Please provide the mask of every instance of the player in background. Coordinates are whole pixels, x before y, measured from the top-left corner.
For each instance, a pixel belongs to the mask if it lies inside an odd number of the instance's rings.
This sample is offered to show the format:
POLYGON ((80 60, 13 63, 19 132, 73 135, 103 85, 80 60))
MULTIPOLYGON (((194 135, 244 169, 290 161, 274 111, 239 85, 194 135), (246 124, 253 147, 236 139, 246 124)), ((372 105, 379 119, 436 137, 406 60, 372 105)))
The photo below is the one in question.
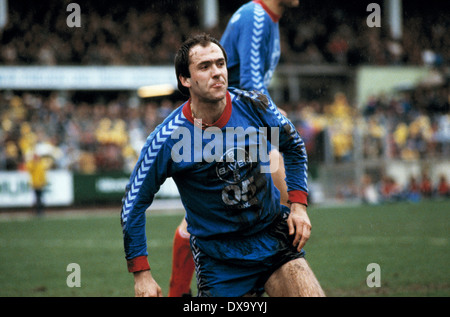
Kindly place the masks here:
POLYGON ((265 290, 269 296, 281 297, 300 296, 324 296, 323 291, 304 257, 303 247, 310 237, 311 225, 306 211, 307 185, 307 157, 304 143, 292 123, 280 114, 270 98, 259 92, 249 92, 234 88, 228 89, 227 56, 225 51, 217 40, 205 34, 186 40, 176 54, 175 67, 180 91, 191 96, 189 100, 171 113, 148 137, 128 183, 123 201, 121 216, 125 253, 129 271, 134 273, 136 296, 162 296, 161 289, 152 276, 147 258, 146 213, 160 187, 167 177, 172 177, 177 185, 186 215, 196 267, 199 296, 233 297, 260 294, 265 290), (251 132, 260 133, 262 128, 277 132, 276 139, 271 139, 285 156, 286 181, 289 191, 290 208, 280 204, 280 192, 275 188, 269 170, 269 160, 263 157, 271 145, 266 142, 255 143, 250 139, 251 132), (242 127, 246 127, 246 133, 239 132, 242 127), (210 148, 214 138, 214 151, 210 148))
POLYGON ((30 176, 30 183, 33 189, 35 196, 35 208, 37 216, 43 216, 45 207, 44 205, 43 198, 44 190, 47 185, 47 171, 51 165, 46 158, 34 153, 32 157, 26 164, 26 169, 30 176))
MULTIPOLYGON (((299 6, 299 0, 253 0, 240 7, 232 16, 221 39, 221 43, 228 55, 228 77, 230 87, 235 87, 250 91, 256 90, 270 96, 268 89, 271 80, 279 60, 281 51, 280 44, 279 21, 285 10, 299 6)), ((174 233, 173 243, 172 270, 168 297, 179 297, 190 293, 191 282, 194 272, 194 264, 191 252, 186 220, 184 218, 174 233)), ((283 158, 275 148, 270 153, 272 175, 275 185, 280 192, 280 199, 284 205, 289 206, 287 188, 285 181, 285 172, 283 158)), ((279 109, 284 116, 283 110, 279 109)))

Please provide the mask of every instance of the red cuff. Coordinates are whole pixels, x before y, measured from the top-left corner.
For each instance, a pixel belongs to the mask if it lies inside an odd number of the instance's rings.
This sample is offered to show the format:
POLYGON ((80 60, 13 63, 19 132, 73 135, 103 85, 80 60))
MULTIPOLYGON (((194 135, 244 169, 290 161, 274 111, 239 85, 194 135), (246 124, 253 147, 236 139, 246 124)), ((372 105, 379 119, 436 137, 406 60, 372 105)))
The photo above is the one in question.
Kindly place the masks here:
POLYGON ((128 271, 132 273, 141 271, 150 270, 150 267, 148 261, 147 256, 138 256, 138 257, 131 259, 127 260, 127 263, 128 271))
POLYGON ((307 199, 308 195, 306 192, 298 190, 293 190, 288 192, 288 202, 291 203, 298 203, 302 204, 306 206, 308 205, 307 199))

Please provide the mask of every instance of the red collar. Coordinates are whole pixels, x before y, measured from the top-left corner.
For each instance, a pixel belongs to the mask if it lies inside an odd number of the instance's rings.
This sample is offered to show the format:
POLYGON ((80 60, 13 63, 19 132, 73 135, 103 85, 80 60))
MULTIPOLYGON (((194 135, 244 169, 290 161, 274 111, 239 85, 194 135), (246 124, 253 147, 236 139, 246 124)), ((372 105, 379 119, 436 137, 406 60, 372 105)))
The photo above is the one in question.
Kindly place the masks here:
MULTIPOLYGON (((227 124, 231 116, 232 110, 231 96, 230 95, 228 91, 227 90, 226 99, 226 106, 223 113, 222 114, 218 120, 211 125, 220 128, 222 128, 227 124)), ((185 104, 183 107, 182 111, 185 117, 193 124, 194 124, 194 118, 193 118, 190 106, 191 99, 189 99, 185 104)), ((201 128, 206 130, 206 127, 201 128)))
POLYGON ((271 18, 273 22, 277 23, 280 19, 282 17, 278 15, 269 9, 269 7, 262 1, 264 0, 253 0, 253 2, 254 2, 261 5, 266 12, 268 13, 271 18))

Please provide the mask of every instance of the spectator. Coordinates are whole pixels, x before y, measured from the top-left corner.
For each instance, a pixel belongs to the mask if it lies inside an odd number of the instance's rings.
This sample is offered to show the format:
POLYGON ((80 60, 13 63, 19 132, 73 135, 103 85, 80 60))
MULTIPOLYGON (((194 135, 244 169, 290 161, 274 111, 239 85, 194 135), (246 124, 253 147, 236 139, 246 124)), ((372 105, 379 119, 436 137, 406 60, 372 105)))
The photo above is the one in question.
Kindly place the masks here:
POLYGON ((433 187, 432 182, 427 172, 423 171, 421 175, 420 190, 421 195, 425 198, 431 198, 433 194, 433 187))
POLYGON ((405 192, 406 199, 413 202, 419 202, 421 198, 421 194, 420 185, 415 176, 411 175, 409 179, 409 181, 406 187, 405 192))
POLYGON ((392 202, 401 200, 401 189, 400 187, 394 179, 393 177, 387 175, 382 178, 380 186, 380 191, 382 199, 385 202, 392 202))
POLYGON ((360 194, 363 202, 369 204, 378 204, 380 201, 379 193, 378 192, 375 185, 372 181, 371 175, 365 174, 362 179, 361 182, 361 192, 360 194))
POLYGON ((21 156, 18 147, 14 141, 8 141, 6 142, 5 151, 5 169, 8 170, 16 170, 20 169, 21 156))
POLYGON ((439 180, 436 188, 436 192, 438 196, 443 198, 445 197, 449 197, 450 195, 450 187, 449 183, 448 183, 445 175, 443 174, 442 173, 439 177, 439 180))

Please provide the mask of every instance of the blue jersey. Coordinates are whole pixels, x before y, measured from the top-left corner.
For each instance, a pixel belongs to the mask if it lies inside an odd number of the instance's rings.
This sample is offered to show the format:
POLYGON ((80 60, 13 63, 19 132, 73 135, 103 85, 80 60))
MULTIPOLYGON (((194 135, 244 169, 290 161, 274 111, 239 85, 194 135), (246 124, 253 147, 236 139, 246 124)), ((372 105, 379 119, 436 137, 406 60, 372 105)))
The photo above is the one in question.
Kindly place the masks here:
POLYGON ((236 235, 252 235, 264 229, 283 212, 279 200, 279 192, 273 184, 269 171, 268 146, 278 144, 280 152, 284 153, 287 186, 291 198, 306 203, 307 189, 307 158, 303 141, 290 121, 279 113, 275 105, 264 95, 230 88, 227 94, 227 103, 224 112, 213 128, 202 129, 196 126, 191 114, 189 100, 171 113, 149 136, 141 152, 140 157, 131 176, 124 199, 121 213, 125 252, 127 260, 148 255, 145 229, 146 211, 160 187, 168 177, 172 177, 176 184, 185 209, 189 233, 201 239, 224 238, 236 235))
POLYGON ((229 87, 236 87, 250 91, 257 90, 269 96, 268 87, 280 57, 280 52, 279 17, 274 14, 266 7, 262 1, 255 0, 244 5, 237 11, 232 16, 221 39, 221 43, 228 55, 228 59, 229 87))

